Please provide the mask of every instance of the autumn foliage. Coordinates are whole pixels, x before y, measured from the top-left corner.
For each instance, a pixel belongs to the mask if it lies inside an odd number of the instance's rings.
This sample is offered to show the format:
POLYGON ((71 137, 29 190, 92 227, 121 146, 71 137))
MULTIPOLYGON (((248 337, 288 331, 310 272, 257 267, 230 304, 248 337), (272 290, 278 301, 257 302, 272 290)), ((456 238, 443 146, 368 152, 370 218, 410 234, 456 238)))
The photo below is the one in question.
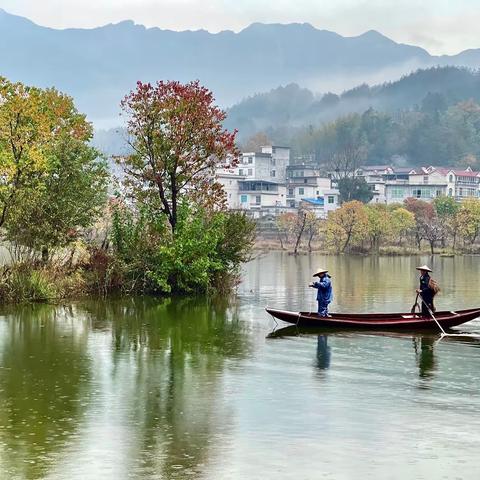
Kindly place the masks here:
POLYGON ((186 198, 206 208, 222 207, 224 203, 224 193, 220 184, 215 181, 215 169, 218 164, 228 162, 236 164, 239 154, 235 142, 236 132, 229 132, 223 128, 222 123, 226 117, 225 112, 215 105, 213 94, 197 81, 185 84, 174 81, 160 82, 154 84, 138 82, 135 90, 130 92, 123 100, 121 106, 127 118, 127 127, 134 153, 123 161, 132 189, 132 193, 136 200, 149 202, 150 205, 158 205, 158 210, 165 214, 174 234, 177 226, 179 203, 186 198))

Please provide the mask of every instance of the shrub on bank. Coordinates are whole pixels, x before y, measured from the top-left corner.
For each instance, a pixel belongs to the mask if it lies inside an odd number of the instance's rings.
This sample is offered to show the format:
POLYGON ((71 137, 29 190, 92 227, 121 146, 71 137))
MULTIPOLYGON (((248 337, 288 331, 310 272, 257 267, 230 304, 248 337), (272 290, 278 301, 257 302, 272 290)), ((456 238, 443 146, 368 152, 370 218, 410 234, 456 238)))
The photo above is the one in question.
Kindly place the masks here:
POLYGON ((114 212, 112 237, 113 245, 113 256, 111 260, 111 275, 119 279, 123 291, 164 294, 177 293, 206 292, 213 290, 223 290, 227 284, 232 284, 237 276, 240 264, 248 259, 254 239, 254 224, 243 213, 220 211, 210 212, 184 203, 180 207, 177 227, 174 235, 166 227, 166 223, 145 209, 136 215, 130 210, 120 207, 114 212))

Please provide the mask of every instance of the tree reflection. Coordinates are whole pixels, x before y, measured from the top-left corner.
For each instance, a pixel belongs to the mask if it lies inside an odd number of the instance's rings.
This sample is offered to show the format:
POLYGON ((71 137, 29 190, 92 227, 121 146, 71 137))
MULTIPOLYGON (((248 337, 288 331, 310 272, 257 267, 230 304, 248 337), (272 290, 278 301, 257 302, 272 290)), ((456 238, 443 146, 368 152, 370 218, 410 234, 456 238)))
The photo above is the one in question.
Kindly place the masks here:
POLYGON ((2 478, 43 478, 55 456, 74 435, 84 408, 82 400, 88 397, 88 388, 90 376, 90 362, 84 351, 88 333, 81 322, 73 322, 73 309, 46 305, 31 305, 24 307, 19 307, 3 313, 0 324, 0 451, 2 478))
POLYGON ((224 301, 210 302, 204 299, 189 298, 160 300, 145 298, 87 305, 96 329, 112 329, 113 380, 123 395, 122 403, 129 414, 129 422, 135 423, 135 434, 139 440, 130 454, 130 463, 141 464, 142 474, 155 474, 167 478, 189 474, 198 476, 213 453, 209 447, 212 442, 225 438, 231 427, 231 408, 222 401, 223 378, 228 360, 245 357, 249 349, 245 326, 240 323, 236 314, 224 301), (132 385, 123 383, 127 377, 132 385))

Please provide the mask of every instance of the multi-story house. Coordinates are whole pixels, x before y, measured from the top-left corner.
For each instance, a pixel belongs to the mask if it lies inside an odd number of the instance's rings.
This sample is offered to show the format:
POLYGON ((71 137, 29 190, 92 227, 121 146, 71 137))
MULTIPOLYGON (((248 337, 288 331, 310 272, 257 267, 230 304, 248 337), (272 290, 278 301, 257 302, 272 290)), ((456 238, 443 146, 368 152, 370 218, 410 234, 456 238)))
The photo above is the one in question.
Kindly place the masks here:
POLYGON ((319 216, 324 215, 338 207, 339 191, 332 188, 331 179, 325 175, 321 175, 317 167, 310 165, 289 165, 290 151, 289 147, 268 146, 262 147, 261 152, 242 153, 238 166, 234 168, 225 167, 217 170, 217 178, 222 184, 226 193, 229 209, 244 209, 250 211, 256 218, 265 214, 277 214, 288 210, 295 211, 303 201, 313 205, 319 216))
POLYGON ((328 176, 321 176, 317 167, 310 165, 302 165, 291 165, 287 167, 287 204, 292 207, 298 207, 303 198, 316 198, 323 195, 324 191, 332 189, 331 180, 328 176))
POLYGON ((280 183, 284 183, 286 179, 286 169, 289 163, 290 157, 290 147, 268 146, 261 147, 261 152, 250 152, 242 154, 240 160, 238 167, 238 173, 243 176, 258 180, 265 180, 280 183))
POLYGON ((427 201, 430 201, 439 196, 446 195, 447 189, 447 183, 444 175, 433 167, 422 167, 415 169, 411 169, 408 174, 408 181, 403 180, 390 180, 385 183, 385 201, 387 204, 403 202, 407 198, 414 198, 427 201))
POLYGON ((466 170, 443 167, 427 166, 429 167, 407 168, 389 167, 380 175, 381 179, 371 176, 366 178, 373 191, 379 191, 378 195, 374 196, 372 202, 390 203, 401 203, 407 198, 415 198, 428 201, 443 195, 453 197, 458 201, 470 197, 480 197, 480 172, 474 172, 469 166, 466 170))
POLYGON ((446 195, 453 197, 458 201, 462 200, 469 197, 480 197, 480 172, 473 171, 469 166, 465 170, 441 168, 436 169, 443 174, 447 183, 447 188, 446 195))

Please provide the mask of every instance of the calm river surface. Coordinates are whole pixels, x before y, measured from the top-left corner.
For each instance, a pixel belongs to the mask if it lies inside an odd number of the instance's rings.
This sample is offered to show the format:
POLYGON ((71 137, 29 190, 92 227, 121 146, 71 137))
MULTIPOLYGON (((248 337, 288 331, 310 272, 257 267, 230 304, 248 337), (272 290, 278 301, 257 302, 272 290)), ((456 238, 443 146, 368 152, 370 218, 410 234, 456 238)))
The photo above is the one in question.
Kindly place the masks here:
POLYGON ((480 321, 459 328, 463 331, 478 332, 479 337, 444 338, 434 335, 381 335, 354 333, 305 334, 266 338, 275 323, 263 310, 266 305, 293 310, 314 308, 315 291, 307 286, 316 267, 327 266, 332 273, 335 299, 331 311, 364 312, 408 311, 413 303, 417 264, 431 263, 442 289, 436 308, 457 309, 480 305, 480 257, 435 258, 423 257, 342 257, 313 255, 297 257, 276 253, 258 257, 247 265, 235 301, 129 299, 79 302, 59 306, 39 305, 0 309, 0 479, 224 479, 443 479, 480 479, 480 321))

